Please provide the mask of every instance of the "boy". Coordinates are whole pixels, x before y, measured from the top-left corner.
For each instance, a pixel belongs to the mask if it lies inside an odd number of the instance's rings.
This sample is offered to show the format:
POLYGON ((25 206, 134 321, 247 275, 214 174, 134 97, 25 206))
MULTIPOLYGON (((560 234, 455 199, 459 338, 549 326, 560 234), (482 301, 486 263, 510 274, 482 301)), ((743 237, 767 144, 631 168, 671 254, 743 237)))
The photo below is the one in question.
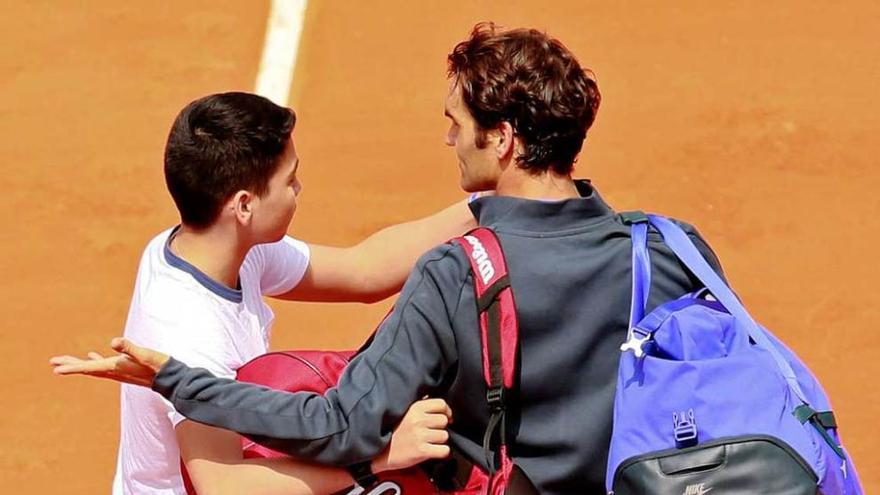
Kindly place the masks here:
MULTIPOLYGON (((182 110, 171 128, 165 152, 165 181, 181 216, 181 225, 161 233, 148 244, 140 264, 125 332, 127 337, 180 357, 183 361, 225 377, 234 377, 236 368, 267 351, 274 315, 261 296, 290 300, 329 301, 379 301, 399 289, 418 255, 435 243, 468 230, 474 219, 462 202, 422 221, 388 227, 349 249, 310 245, 285 236, 296 208, 296 200, 301 188, 297 173, 300 162, 291 136, 296 120, 294 112, 253 94, 225 93, 197 99, 182 110)), ((350 476, 343 470, 278 459, 242 460, 239 436, 185 419, 167 401, 146 390, 124 384, 121 394, 121 436, 113 494, 185 494, 179 466, 181 456, 198 493, 329 493, 353 484, 350 476)), ((442 399, 419 402, 397 430, 400 439, 373 462, 376 468, 389 470, 447 454, 445 430, 449 411, 442 399)))

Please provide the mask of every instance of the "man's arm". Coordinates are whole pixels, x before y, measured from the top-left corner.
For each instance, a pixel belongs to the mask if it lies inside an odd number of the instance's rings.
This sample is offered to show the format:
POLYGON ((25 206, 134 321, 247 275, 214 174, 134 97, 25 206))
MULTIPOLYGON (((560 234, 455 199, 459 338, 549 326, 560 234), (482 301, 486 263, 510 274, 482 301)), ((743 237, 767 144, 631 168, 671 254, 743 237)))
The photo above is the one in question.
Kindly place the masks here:
POLYGON ((215 377, 205 370, 190 368, 172 358, 164 365, 152 384, 152 388, 170 400, 178 412, 199 422, 240 432, 257 442, 275 450, 327 464, 350 465, 374 458, 388 443, 391 431, 411 403, 436 389, 458 357, 449 315, 457 306, 468 265, 466 260, 452 256, 453 246, 444 244, 423 257, 407 282, 396 307, 382 324, 370 346, 353 359, 334 388, 322 395, 307 393, 287 393, 215 377))
POLYGON ((309 265, 301 281, 290 291, 273 297, 285 300, 339 302, 376 302, 392 295, 399 291, 419 257, 431 248, 476 227, 476 222, 468 206, 468 201, 461 201, 428 217, 387 227, 375 233, 356 245, 348 248, 340 248, 309 244, 310 258, 309 265))
POLYGON ((388 443, 391 432, 411 403, 435 390, 457 363, 457 350, 451 326, 451 315, 457 308, 469 263, 452 245, 445 245, 434 249, 423 257, 407 282, 396 308, 382 324, 370 346, 351 362, 336 387, 324 394, 279 392, 258 386, 215 377, 203 369, 192 369, 166 355, 117 339, 112 346, 122 355, 94 361, 83 361, 65 355, 51 359, 57 374, 85 374, 152 387, 171 401, 178 412, 199 422, 241 432, 254 440, 275 450, 327 464, 349 465, 375 458, 388 443))
MULTIPOLYGON (((292 458, 246 459, 242 457, 240 437, 236 433, 185 420, 178 424, 175 430, 182 457, 191 480, 200 495, 218 495, 247 493, 253 495, 307 495, 332 493, 355 484, 347 470, 314 464, 292 458)), ((443 458, 449 455, 449 447, 445 445, 448 435, 445 429, 452 414, 447 404, 439 399, 416 401, 394 432, 391 445, 371 463, 373 472, 404 468, 429 459, 443 458)))

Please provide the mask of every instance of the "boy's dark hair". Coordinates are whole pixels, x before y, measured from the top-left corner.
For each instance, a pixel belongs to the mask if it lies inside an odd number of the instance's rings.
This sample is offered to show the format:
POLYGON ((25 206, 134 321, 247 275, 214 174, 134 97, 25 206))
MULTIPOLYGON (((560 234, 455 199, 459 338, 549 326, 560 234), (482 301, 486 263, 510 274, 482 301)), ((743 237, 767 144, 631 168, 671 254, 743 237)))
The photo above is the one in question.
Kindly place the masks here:
POLYGON ((499 30, 494 23, 480 23, 475 26, 469 39, 458 44, 448 56, 448 74, 460 88, 464 103, 477 123, 477 147, 486 146, 486 132, 505 121, 509 122, 526 147, 523 154, 517 157, 518 166, 540 173, 549 169, 561 174, 570 173, 599 107, 600 94, 592 72, 583 69, 569 50, 560 42, 539 31, 532 29, 499 30))
POLYGON ((179 113, 172 126, 165 149, 164 166, 166 183, 184 224, 196 228, 208 227, 215 221, 224 202, 238 190, 246 189, 259 196, 267 191, 269 179, 278 167, 296 120, 295 113, 290 109, 279 106, 261 96, 238 92, 230 92, 203 97, 190 103, 179 113))

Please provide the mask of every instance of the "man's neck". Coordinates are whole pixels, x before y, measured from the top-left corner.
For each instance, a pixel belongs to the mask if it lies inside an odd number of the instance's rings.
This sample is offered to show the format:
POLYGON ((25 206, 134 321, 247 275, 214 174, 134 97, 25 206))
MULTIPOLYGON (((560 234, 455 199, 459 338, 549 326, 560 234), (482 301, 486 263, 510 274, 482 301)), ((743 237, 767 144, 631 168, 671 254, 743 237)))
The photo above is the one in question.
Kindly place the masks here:
POLYGON ((238 287, 239 271, 250 246, 242 246, 234 232, 227 232, 222 226, 216 225, 203 229, 197 230, 182 224, 170 244, 170 248, 176 255, 194 266, 209 277, 233 289, 238 287))
POLYGON ((570 175, 562 175, 549 171, 539 174, 534 174, 522 169, 516 168, 506 170, 499 179, 496 188, 496 194, 502 196, 508 196, 539 200, 559 200, 570 199, 579 197, 576 186, 570 175))

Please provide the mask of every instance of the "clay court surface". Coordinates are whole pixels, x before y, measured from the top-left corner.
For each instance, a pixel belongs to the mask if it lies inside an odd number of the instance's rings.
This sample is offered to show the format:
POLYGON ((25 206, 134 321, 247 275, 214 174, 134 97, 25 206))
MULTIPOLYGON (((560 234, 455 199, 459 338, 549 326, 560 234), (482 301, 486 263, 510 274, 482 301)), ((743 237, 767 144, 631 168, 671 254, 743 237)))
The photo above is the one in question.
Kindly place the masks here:
MULTIPOLYGON (((635 2, 471 3, 390 1, 358 2, 312 0, 307 13, 291 100, 299 115, 296 137, 305 188, 291 234, 312 242, 347 245, 385 225, 426 214, 462 197, 454 153, 444 145, 445 54, 480 20, 545 29, 564 41, 597 76, 605 100, 577 168, 577 176, 591 178, 617 210, 639 208, 680 217, 698 226, 720 256, 729 279, 755 315, 804 357, 831 394, 844 437, 869 493, 880 490, 877 419, 880 408, 879 279, 880 189, 880 108, 876 94, 880 77, 880 6, 873 2, 738 2, 635 2)), ((47 361, 51 355, 101 350, 122 330, 139 255, 148 239, 178 221, 162 178, 162 150, 167 131, 176 112, 193 98, 222 90, 253 90, 269 7, 264 2, 147 2, 6 2, 0 15, 0 152, 3 224, 0 244, 3 418, 0 422, 0 493, 108 494, 115 463, 118 423, 117 386, 92 379, 52 377, 47 361)), ((392 302, 373 305, 276 304, 275 348, 344 348, 359 345, 392 302)))

